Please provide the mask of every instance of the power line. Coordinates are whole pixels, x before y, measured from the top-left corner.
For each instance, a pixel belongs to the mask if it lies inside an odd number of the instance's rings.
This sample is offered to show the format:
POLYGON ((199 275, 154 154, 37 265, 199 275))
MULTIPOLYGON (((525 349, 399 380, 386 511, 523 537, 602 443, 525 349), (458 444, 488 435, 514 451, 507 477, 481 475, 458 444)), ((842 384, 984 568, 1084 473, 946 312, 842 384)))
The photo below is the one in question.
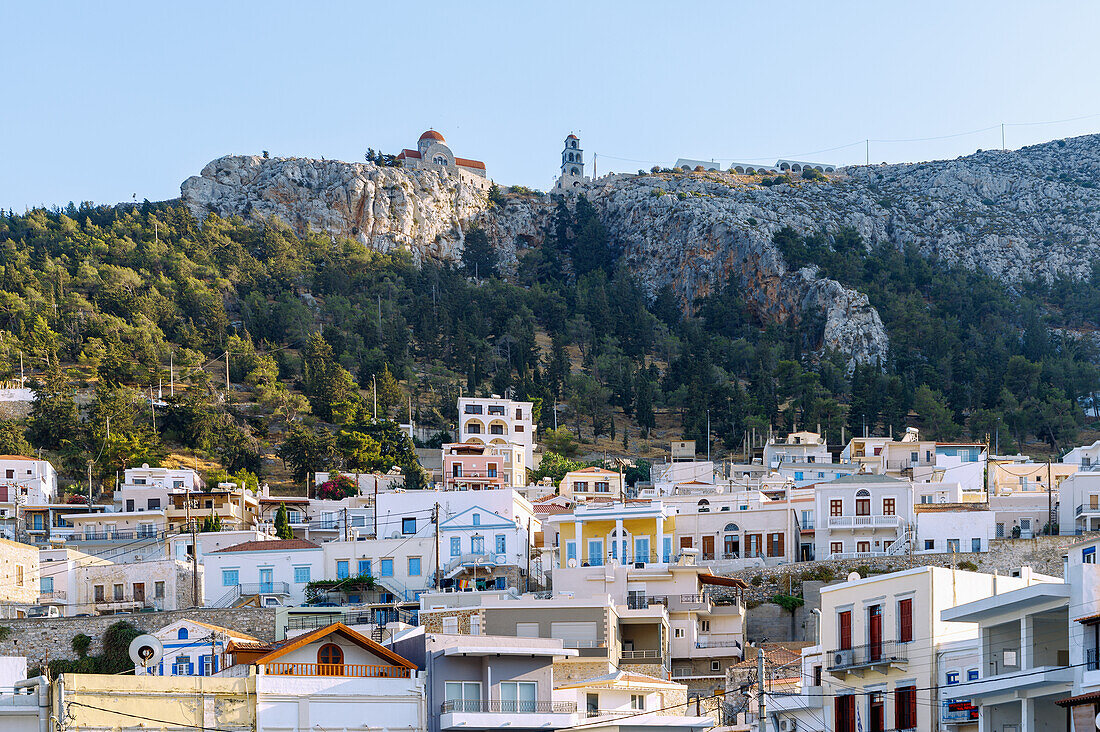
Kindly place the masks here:
POLYGON ((209 727, 181 722, 166 720, 99 707, 81 702, 73 701, 65 703, 69 706, 77 706, 126 717, 136 719, 154 722, 160 724, 199 730, 206 732, 242 732, 244 727, 232 730, 223 728, 209 727))

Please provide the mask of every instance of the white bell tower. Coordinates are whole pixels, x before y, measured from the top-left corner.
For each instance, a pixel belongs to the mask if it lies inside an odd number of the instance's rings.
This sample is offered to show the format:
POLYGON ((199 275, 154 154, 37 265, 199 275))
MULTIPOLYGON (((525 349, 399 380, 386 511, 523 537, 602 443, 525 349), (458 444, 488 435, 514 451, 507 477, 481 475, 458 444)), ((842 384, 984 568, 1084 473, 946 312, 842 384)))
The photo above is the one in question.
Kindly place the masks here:
POLYGON ((580 186, 584 181, 584 168, 583 151, 580 147, 578 137, 572 133, 565 138, 560 169, 561 173, 556 186, 556 190, 571 191, 580 186))

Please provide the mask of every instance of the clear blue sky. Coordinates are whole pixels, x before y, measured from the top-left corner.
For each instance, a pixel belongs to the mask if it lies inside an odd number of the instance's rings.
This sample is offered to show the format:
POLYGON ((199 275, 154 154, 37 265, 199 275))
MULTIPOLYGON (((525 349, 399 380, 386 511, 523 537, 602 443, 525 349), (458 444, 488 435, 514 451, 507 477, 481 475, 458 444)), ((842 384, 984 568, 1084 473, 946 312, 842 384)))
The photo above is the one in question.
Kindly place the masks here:
MULTIPOLYGON (((482 159, 497 182, 548 188, 556 172, 562 140, 571 130, 579 133, 589 158, 598 153, 600 170, 632 170, 685 157, 771 161, 860 141, 858 145, 809 157, 844 164, 864 161, 863 139, 923 138, 996 125, 1100 114, 1096 72, 1100 47, 1090 33, 1100 26, 1100 4, 1047 2, 642 2, 223 2, 53 3, 7 0, 0 7, 3 100, 0 104, 0 207, 14 209, 79 201, 160 200, 178 195, 180 182, 221 154, 248 153, 361 160, 367 146, 395 153, 430 126, 443 132, 457 155, 482 159)), ((950 157, 1000 145, 1000 128, 980 134, 926 142, 872 143, 873 162, 950 157)), ((1055 125, 1008 127, 1008 147, 1100 130, 1100 117, 1055 125)))

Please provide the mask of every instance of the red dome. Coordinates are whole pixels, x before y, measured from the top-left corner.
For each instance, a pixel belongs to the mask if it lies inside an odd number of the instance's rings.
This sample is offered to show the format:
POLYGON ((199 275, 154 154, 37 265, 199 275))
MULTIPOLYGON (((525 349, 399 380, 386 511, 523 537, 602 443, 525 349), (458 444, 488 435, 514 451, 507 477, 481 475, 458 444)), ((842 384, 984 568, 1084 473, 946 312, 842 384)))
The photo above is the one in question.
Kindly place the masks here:
POLYGON ((444 137, 439 133, 433 130, 429 130, 420 135, 419 141, 424 141, 422 140, 428 139, 437 141, 441 143, 445 142, 444 137))
POLYGON ((579 141, 579 138, 573 134, 571 134, 565 139, 578 139, 579 141))

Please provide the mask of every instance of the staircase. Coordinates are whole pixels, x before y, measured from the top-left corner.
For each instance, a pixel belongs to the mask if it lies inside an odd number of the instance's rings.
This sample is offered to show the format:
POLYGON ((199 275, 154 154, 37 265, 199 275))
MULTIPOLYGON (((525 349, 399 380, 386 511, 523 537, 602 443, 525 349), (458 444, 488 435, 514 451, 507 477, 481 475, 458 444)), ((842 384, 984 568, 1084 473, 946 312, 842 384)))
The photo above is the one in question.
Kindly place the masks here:
POLYGON ((290 592, 289 584, 282 582, 272 582, 270 583, 253 583, 241 584, 230 587, 225 593, 216 600, 208 604, 207 607, 222 608, 240 607, 246 604, 259 595, 270 595, 289 596, 290 592))
POLYGON ((897 556, 907 553, 911 544, 914 539, 912 526, 906 526, 897 540, 893 542, 886 552, 887 556, 897 556))

